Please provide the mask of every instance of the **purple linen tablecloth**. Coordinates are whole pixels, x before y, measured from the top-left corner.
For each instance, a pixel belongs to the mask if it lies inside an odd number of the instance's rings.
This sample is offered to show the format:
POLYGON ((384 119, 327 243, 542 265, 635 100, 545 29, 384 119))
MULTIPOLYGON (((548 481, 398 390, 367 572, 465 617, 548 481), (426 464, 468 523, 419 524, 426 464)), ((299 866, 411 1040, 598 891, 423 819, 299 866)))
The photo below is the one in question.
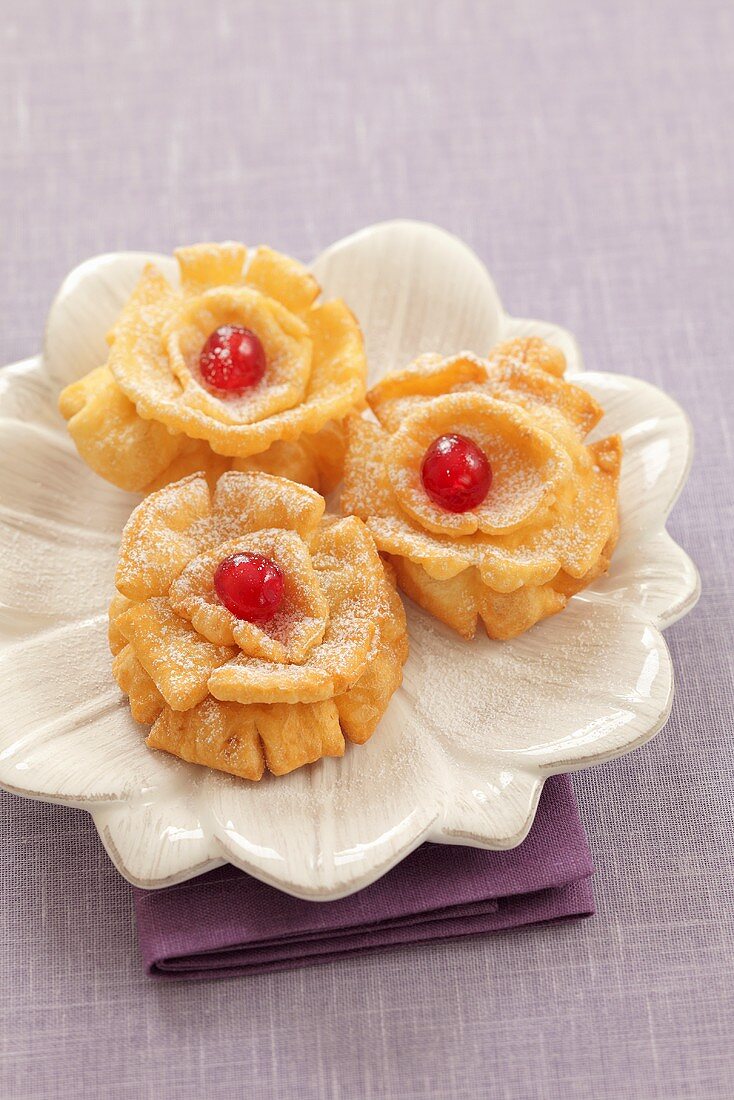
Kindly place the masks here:
POLYGON ((155 977, 178 978, 230 977, 321 963, 392 946, 461 937, 593 913, 591 857, 568 776, 558 776, 546 782, 532 831, 521 846, 506 852, 484 852, 466 847, 425 844, 376 883, 347 899, 319 904, 289 897, 228 865, 183 884, 156 891, 134 891, 139 939, 146 970, 155 977))
POLYGON ((153 982, 141 971, 131 890, 110 865, 86 814, 0 794, 0 1096, 12 1098, 218 1098, 359 1100, 730 1100, 734 1093, 734 890, 732 765, 734 530, 732 257, 734 253, 734 4, 729 0, 312 0, 108 0, 5 0, 0 31, 0 363, 37 353, 50 300, 66 272, 92 254, 119 249, 167 250, 196 239, 264 241, 307 260, 332 240, 372 222, 403 215, 435 222, 467 240, 489 266, 509 311, 562 322, 578 336, 588 368, 634 374, 671 392, 692 416, 697 442, 692 476, 669 527, 700 567, 705 589, 696 611, 667 631, 678 685, 670 722, 651 744, 623 759, 572 777, 594 858, 596 917, 443 944, 433 943, 233 982, 153 982))

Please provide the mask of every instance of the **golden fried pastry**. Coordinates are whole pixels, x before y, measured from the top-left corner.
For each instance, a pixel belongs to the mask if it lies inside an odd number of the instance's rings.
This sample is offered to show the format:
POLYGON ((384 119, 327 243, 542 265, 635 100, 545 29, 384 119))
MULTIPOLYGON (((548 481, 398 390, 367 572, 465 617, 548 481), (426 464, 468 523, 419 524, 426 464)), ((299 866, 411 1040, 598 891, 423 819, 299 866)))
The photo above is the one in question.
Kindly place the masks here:
POLYGON ((213 484, 226 469, 261 469, 329 492, 340 479, 344 447, 344 416, 365 406, 366 366, 362 337, 356 320, 341 299, 318 304, 319 284, 301 263, 261 245, 246 264, 246 249, 238 243, 196 245, 176 250, 181 287, 173 288, 152 263, 148 265, 109 336, 110 350, 107 362, 63 390, 58 403, 81 457, 100 475, 126 491, 148 492, 201 469, 213 484))
POLYGON ((190 475, 149 495, 133 512, 123 532, 109 631, 115 679, 129 698, 133 719, 152 726, 146 743, 187 760, 253 780, 260 779, 266 767, 278 776, 325 756, 342 756, 346 739, 362 744, 372 735, 402 677, 407 651, 406 617, 389 567, 385 567, 364 524, 357 518, 324 517, 324 499, 308 487, 264 472, 225 471, 212 491, 203 472, 190 475))
POLYGON ((622 440, 616 435, 588 444, 583 440, 604 414, 590 394, 564 380, 565 362, 562 352, 536 337, 499 345, 485 360, 467 353, 448 358, 425 354, 401 371, 389 374, 366 395, 377 422, 356 416, 349 418, 342 510, 364 519, 379 548, 393 563, 400 585, 412 599, 469 639, 481 617, 490 638, 506 639, 519 635, 541 619, 563 609, 570 597, 607 569, 618 534, 617 502, 622 440))

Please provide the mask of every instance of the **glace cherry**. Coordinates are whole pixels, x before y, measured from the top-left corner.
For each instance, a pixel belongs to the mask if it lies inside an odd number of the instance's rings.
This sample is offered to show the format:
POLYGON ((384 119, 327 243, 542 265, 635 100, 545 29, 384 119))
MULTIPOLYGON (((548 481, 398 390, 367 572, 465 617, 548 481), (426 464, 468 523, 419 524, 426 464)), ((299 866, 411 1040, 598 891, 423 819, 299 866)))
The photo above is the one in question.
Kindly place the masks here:
POLYGON ((284 592, 284 579, 282 571, 272 560, 258 553, 242 552, 233 555, 220 562, 214 574, 214 587, 221 603, 237 618, 256 623, 265 622, 277 612, 282 604, 284 592))
POLYGON ((240 325, 223 325, 213 331, 207 339, 200 354, 199 367, 204 381, 213 388, 229 392, 241 392, 257 384, 263 377, 267 364, 263 345, 255 333, 240 325))
POLYGON ((451 512, 460 513, 476 507, 484 501, 490 488, 492 480, 492 470, 485 454, 473 441, 459 434, 445 434, 434 440, 425 453, 421 468, 421 478, 427 494, 438 505, 451 512))

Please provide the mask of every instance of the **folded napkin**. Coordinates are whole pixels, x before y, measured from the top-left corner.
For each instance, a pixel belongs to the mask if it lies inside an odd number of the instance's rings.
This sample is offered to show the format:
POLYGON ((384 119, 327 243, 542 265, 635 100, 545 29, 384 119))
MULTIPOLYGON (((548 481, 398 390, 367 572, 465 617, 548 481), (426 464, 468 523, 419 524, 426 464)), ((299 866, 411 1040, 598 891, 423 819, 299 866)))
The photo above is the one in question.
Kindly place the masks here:
POLYGON ((156 891, 134 890, 140 945, 147 973, 168 979, 206 979, 300 967, 403 944, 453 938, 594 913, 590 854, 568 776, 558 776, 546 782, 532 830, 522 845, 508 851, 483 851, 462 846, 425 844, 374 884, 343 900, 316 903, 293 898, 228 865, 186 882, 156 891))

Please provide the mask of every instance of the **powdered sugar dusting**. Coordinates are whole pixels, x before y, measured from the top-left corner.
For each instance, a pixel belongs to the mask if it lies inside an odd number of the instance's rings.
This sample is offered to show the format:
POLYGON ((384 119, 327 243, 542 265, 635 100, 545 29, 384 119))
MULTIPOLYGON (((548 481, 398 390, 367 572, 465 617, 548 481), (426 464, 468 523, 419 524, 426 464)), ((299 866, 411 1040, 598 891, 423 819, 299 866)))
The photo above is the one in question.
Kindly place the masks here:
POLYGON ((595 724, 608 712, 612 723, 630 708, 624 694, 628 690, 624 674, 617 690, 610 682, 610 695, 601 699, 598 689, 599 668, 617 669, 620 644, 639 636, 639 622, 625 620, 625 611, 621 606, 573 599, 564 613, 564 630, 553 629, 552 621, 538 624, 520 638, 507 642, 495 642, 481 634, 468 643, 411 603, 408 608, 411 655, 404 674, 404 687, 422 720, 448 745, 458 743, 482 754, 489 747, 502 752, 533 751, 535 746, 547 745, 549 726, 558 726, 558 714, 566 716, 559 737, 579 740, 593 730, 600 732, 595 724), (613 696, 618 699, 618 708, 608 706, 613 696))

